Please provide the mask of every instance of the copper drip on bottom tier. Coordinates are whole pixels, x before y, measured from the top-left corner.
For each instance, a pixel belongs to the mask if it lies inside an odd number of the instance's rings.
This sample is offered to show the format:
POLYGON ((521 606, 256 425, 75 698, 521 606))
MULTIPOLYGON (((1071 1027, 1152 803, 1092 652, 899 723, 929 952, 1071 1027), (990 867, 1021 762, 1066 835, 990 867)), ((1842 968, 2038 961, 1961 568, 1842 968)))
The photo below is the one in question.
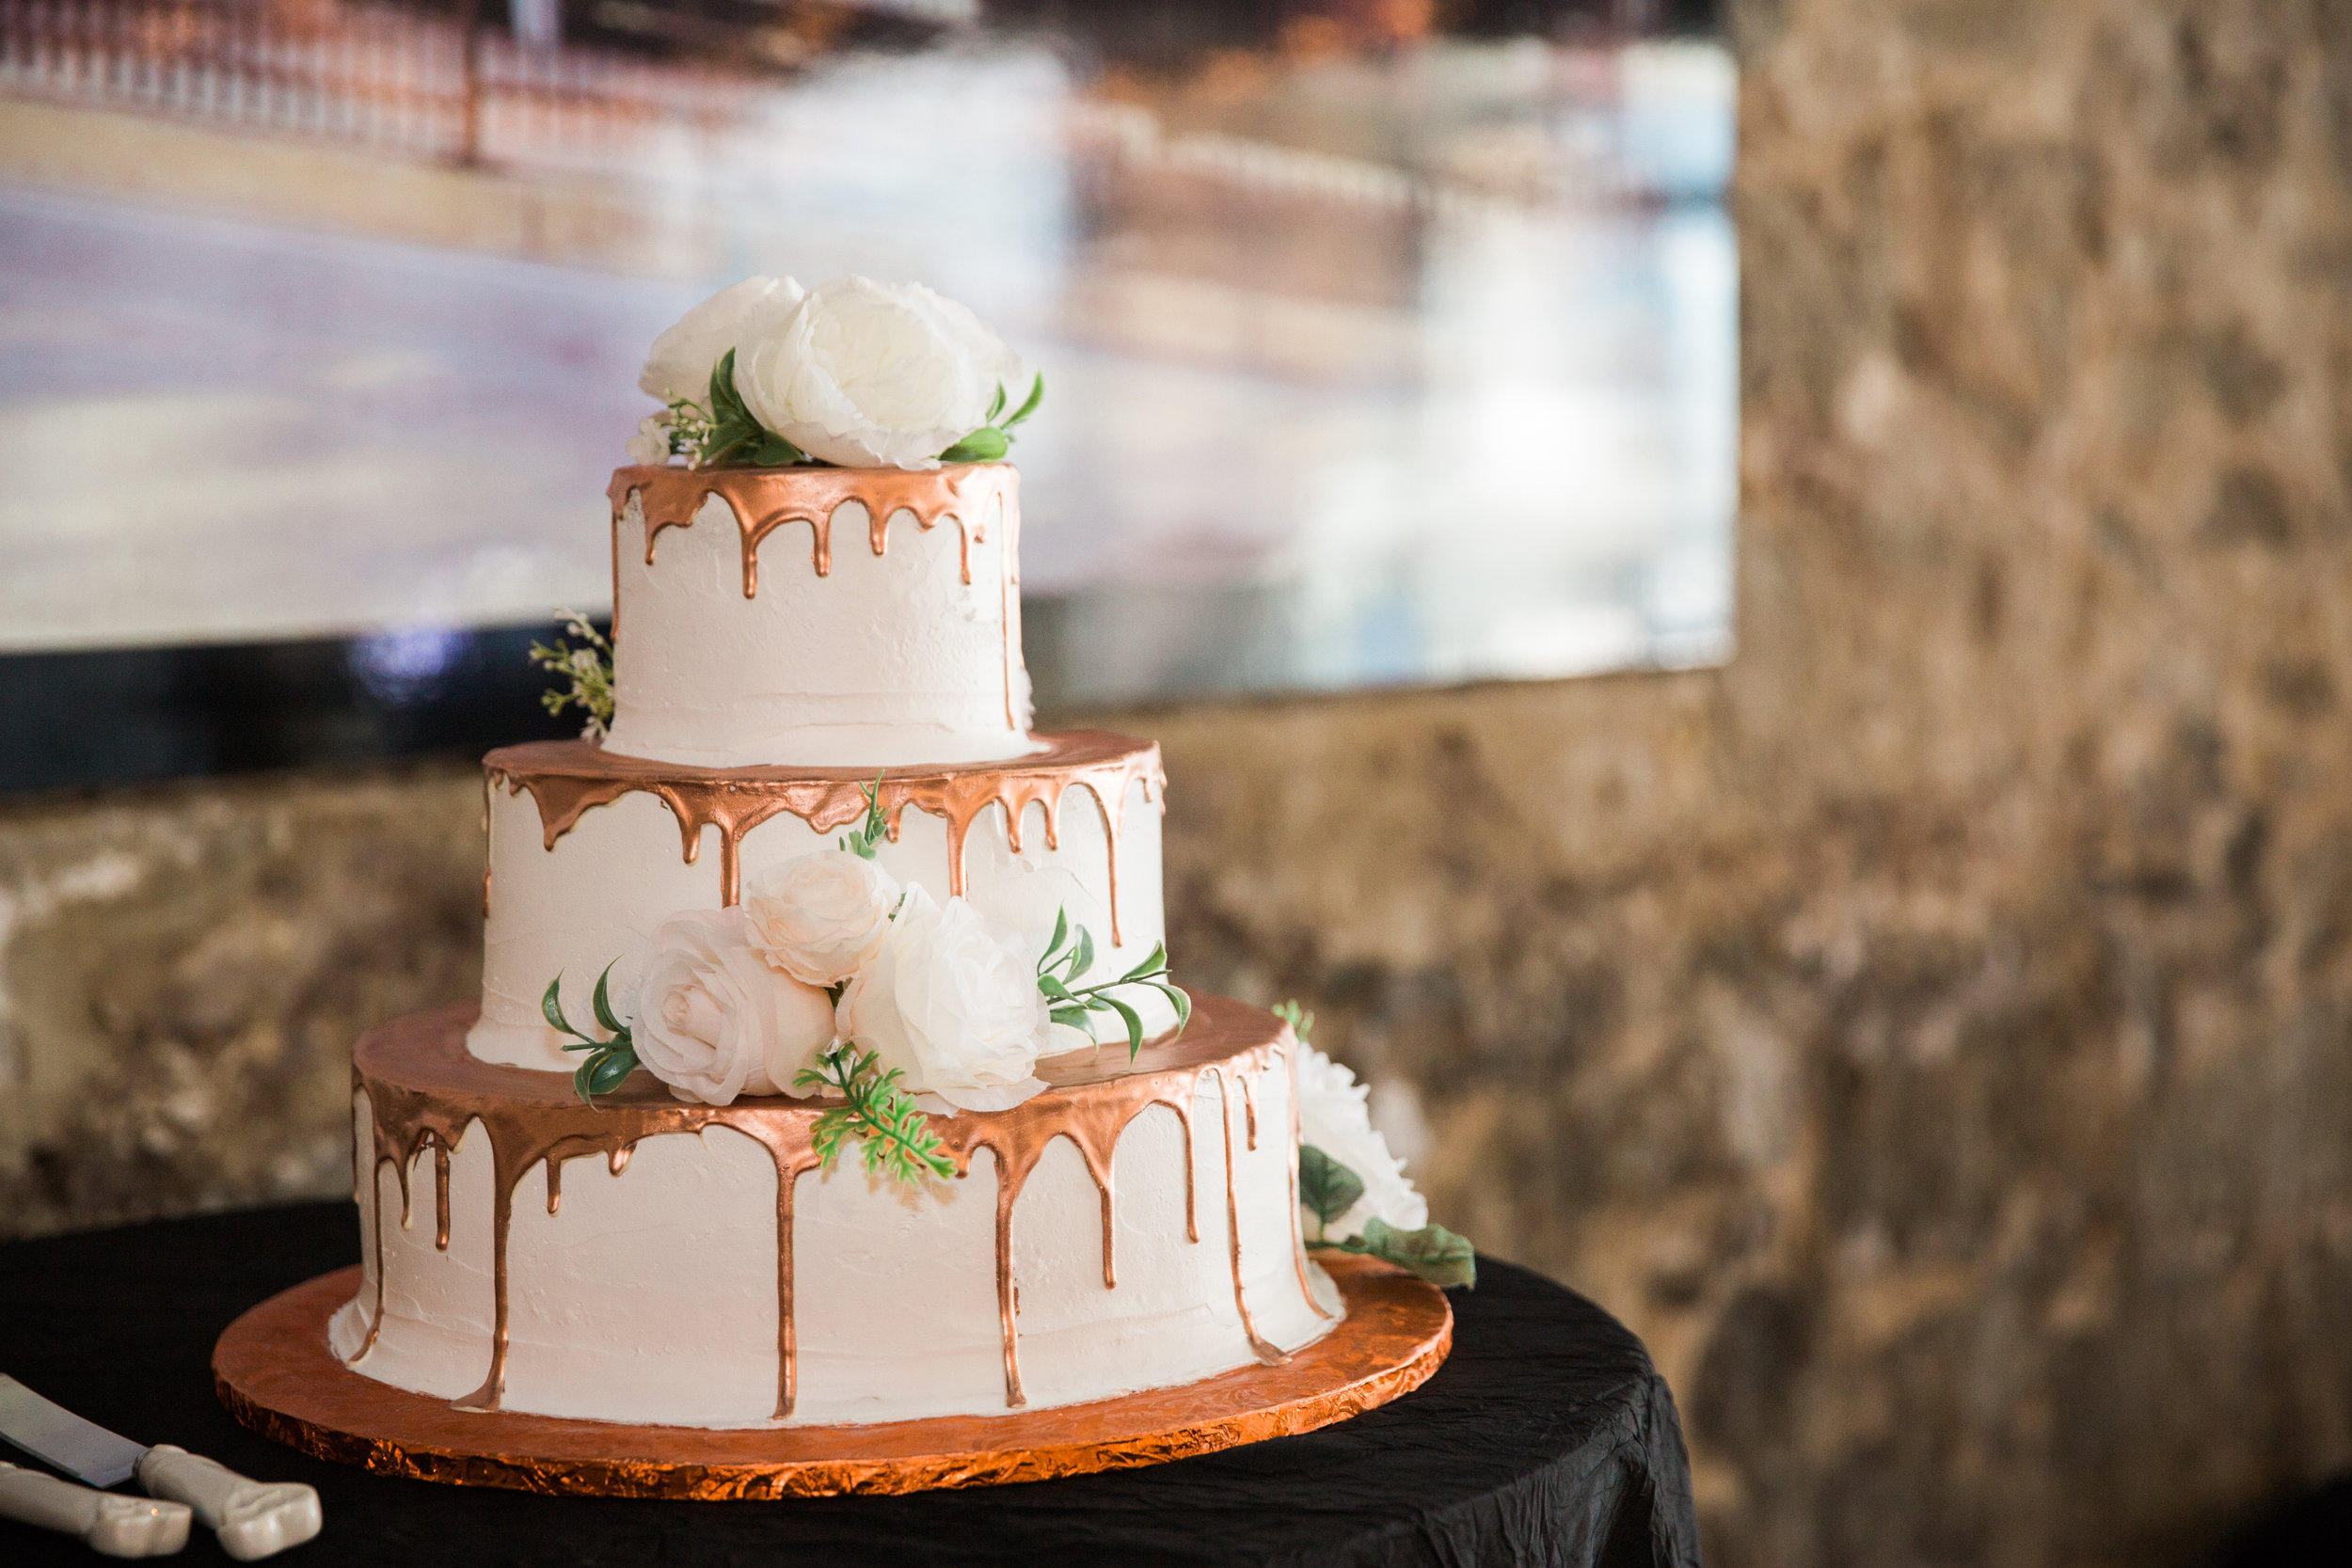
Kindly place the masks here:
MULTIPOLYGON (((592 1108, 572 1097, 568 1078, 482 1062, 464 1051, 463 1037, 477 1010, 468 1006, 397 1021, 366 1035, 354 1052, 354 1088, 368 1096, 372 1126, 371 1191, 384 1164, 393 1166, 407 1223, 410 1166, 428 1145, 436 1150, 441 1244, 447 1245, 448 1153, 477 1119, 489 1140, 493 1184, 493 1321, 490 1368, 480 1388, 455 1402, 463 1409, 497 1410, 502 1399, 509 1340, 509 1243, 515 1192, 533 1165, 546 1165, 548 1212, 557 1212, 562 1162, 596 1151, 617 1176, 642 1139, 723 1125, 753 1139, 770 1153, 777 1177, 778 1418, 791 1415, 796 1395, 792 1267, 793 1200, 799 1177, 819 1166, 811 1146, 814 1121, 838 1099, 745 1099, 724 1107, 681 1102, 642 1071, 592 1108)), ((977 1149, 990 1149, 996 1166, 995 1271, 1008 1408, 1023 1407, 1012 1243, 1012 1217, 1022 1188, 1055 1138, 1070 1139, 1100 1191, 1104 1285, 1115 1289, 1113 1155, 1125 1128, 1152 1105, 1168 1105, 1184 1128, 1187 1240, 1199 1243, 1192 1110, 1206 1077, 1217 1078, 1224 1145, 1229 1249, 1239 1321, 1254 1354, 1270 1366, 1287 1357, 1256 1331, 1244 1286, 1232 1123, 1234 1089, 1239 1086, 1255 1147, 1255 1078, 1271 1069, 1291 1072, 1290 1099, 1295 1105, 1295 1035, 1271 1015, 1222 998, 1201 997, 1184 1035, 1150 1042, 1132 1067, 1112 1053, 1076 1053, 1038 1064, 1048 1090, 1008 1111, 933 1117, 930 1125, 963 1177, 977 1149)), ((374 1299, 363 1343, 350 1360, 355 1367, 375 1346, 384 1314, 383 1205, 378 1201, 373 1224, 374 1299)), ((1291 1208, 1291 1246, 1301 1290, 1316 1311, 1328 1318, 1309 1284, 1295 1201, 1291 1208)), ((1295 1200, 1295 1143, 1289 1182, 1295 1200)))
MULTIPOLYGON (((529 789, 539 810, 544 846, 550 849, 589 811, 633 792, 652 793, 666 804, 678 824, 685 862, 697 862, 706 827, 720 832, 722 902, 731 906, 740 898, 740 841, 754 829, 781 813, 798 816, 819 835, 855 823, 867 810, 862 790, 873 784, 873 774, 851 768, 761 767, 712 769, 624 756, 583 741, 532 743, 493 751, 484 759, 486 775, 515 794, 529 789)), ((882 807, 894 843, 909 805, 946 820, 948 847, 947 885, 951 896, 966 892, 966 845, 972 826, 992 806, 1005 811, 1009 847, 1022 853, 1025 817, 1031 804, 1042 805, 1048 848, 1058 848, 1062 803, 1072 787, 1083 788, 1094 797, 1105 828, 1112 945, 1122 942, 1118 900, 1118 858, 1129 792, 1140 781, 1146 802, 1164 808, 1164 774, 1158 747, 1100 731, 1040 736, 1047 750, 1035 755, 1000 763, 922 768, 883 774, 881 785, 882 807)))

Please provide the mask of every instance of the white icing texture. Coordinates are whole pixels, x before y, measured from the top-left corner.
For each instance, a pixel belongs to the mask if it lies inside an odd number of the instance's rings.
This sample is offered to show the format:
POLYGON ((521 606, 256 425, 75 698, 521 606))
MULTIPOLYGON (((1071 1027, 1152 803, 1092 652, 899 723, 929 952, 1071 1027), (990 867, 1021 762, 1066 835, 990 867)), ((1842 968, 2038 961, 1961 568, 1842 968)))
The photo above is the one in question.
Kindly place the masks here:
MULTIPOLYGON (((548 847, 540 801, 527 788, 516 793, 494 776, 488 792, 489 858, 482 1015, 467 1043, 482 1060, 567 1073, 580 1062, 540 1013, 541 994, 560 974, 565 1015, 579 1025, 591 1018, 590 992, 609 963, 615 998, 632 995, 645 942, 665 917, 683 909, 722 907, 723 853, 719 828, 703 828, 694 862, 685 860, 678 818, 659 792, 635 788, 586 810, 548 847)), ((1060 911, 1093 934, 1098 954, 1089 978, 1104 979, 1134 968, 1164 937, 1160 802, 1154 769, 1150 777, 1125 778, 1125 796, 1105 803, 1084 783, 1064 789, 1051 843, 1043 800, 1026 804, 1019 851, 1013 849, 1004 807, 989 804, 973 819, 962 846, 965 896, 1041 955, 1060 911)), ((902 884, 920 884, 944 902, 953 883, 949 820, 909 803, 899 819, 899 837, 877 846, 877 861, 902 884)), ((834 846, 845 829, 820 831, 781 810, 741 834, 739 879, 747 885, 772 864, 834 846)), ((1156 991, 1136 988, 1121 994, 1142 1013, 1148 1036, 1175 1026, 1173 1007, 1156 991)), ((1099 1014, 1089 1020, 1098 1038, 1124 1040, 1116 1018, 1099 1014)))
MULTIPOLYGON (((690 525, 659 528, 648 552, 644 501, 631 490, 615 523, 615 713, 606 746, 618 754, 713 768, 762 765, 887 767, 1003 760, 1031 753, 1029 683, 1018 645, 1017 499, 1009 475, 957 503, 985 514, 977 520, 940 515, 927 528, 912 510, 894 510, 877 554, 866 504, 843 500, 822 530, 803 519, 777 524, 755 542, 753 594, 746 595, 745 532, 724 495, 703 497, 690 525)), ((818 494, 804 510, 822 512, 828 497, 818 494)))
MULTIPOLYGON (((1020 1186, 1012 1216, 1018 1362, 1025 1409, 1046 1408, 1192 1382, 1261 1360, 1249 1332, 1279 1353, 1293 1353, 1327 1332, 1342 1309, 1339 1293, 1320 1269, 1298 1260, 1291 1198, 1291 1078, 1286 1056, 1259 1070, 1201 1077, 1192 1099, 1189 1178, 1184 1121, 1168 1105, 1147 1106, 1120 1134, 1112 1154, 1114 1285, 1104 1282, 1101 1196, 1074 1144, 1055 1139, 1020 1186), (1251 1148, 1245 1075, 1261 1133, 1251 1148), (1189 1179, 1199 1239, 1186 1230, 1189 1179)), ((558 1212, 549 1214, 544 1164, 530 1167, 514 1195, 509 1247, 509 1339, 500 1409, 554 1416, 710 1428, 774 1425, 779 1375, 775 1165, 755 1140, 723 1126, 644 1138, 617 1175, 595 1155, 564 1164, 558 1212)), ((868 1179, 854 1162, 798 1178, 793 1197, 792 1286, 797 1395, 786 1424, 845 1424, 1008 1411, 1007 1364, 995 1280, 996 1157, 978 1148, 966 1176, 910 1192, 868 1179)), ((331 1323, 330 1348, 371 1378, 437 1397, 463 1401, 481 1386, 492 1362, 494 1176, 487 1131, 469 1121, 451 1154, 447 1248, 438 1245, 433 1150, 411 1160, 407 1223, 392 1166, 362 1174, 357 1187, 364 1239, 382 1230, 382 1323, 370 1343, 377 1263, 370 1245, 360 1292, 331 1323)), ((372 1148, 367 1094, 354 1095, 360 1148, 372 1148)))

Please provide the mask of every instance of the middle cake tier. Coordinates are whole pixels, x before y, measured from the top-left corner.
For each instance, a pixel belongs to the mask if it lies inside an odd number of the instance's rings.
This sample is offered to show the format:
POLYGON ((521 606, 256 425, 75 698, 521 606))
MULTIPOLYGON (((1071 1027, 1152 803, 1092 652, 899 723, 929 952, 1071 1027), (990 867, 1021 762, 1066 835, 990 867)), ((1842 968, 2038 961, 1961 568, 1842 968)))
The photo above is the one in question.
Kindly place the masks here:
MULTIPOLYGON (((1100 974, 1124 974, 1163 940, 1160 832, 1164 775, 1156 744, 1096 731, 1039 736, 1043 751, 1009 762, 879 770, 798 767, 705 768, 616 755, 586 741, 535 743, 493 751, 485 759, 489 846, 485 885, 485 974, 481 1018, 467 1036, 469 1053, 485 1061, 569 1074, 579 1064, 541 1014, 541 995, 558 975, 567 1014, 589 1017, 591 990, 610 963, 614 995, 629 993, 647 938, 674 912, 736 905, 744 886, 771 865, 832 846, 866 815, 865 790, 876 788, 890 831, 875 858, 903 884, 919 884, 942 901, 960 894, 1041 953, 1060 917, 1092 933, 1100 974)), ((1137 1006, 1149 1036, 1175 1027, 1173 1007, 1153 991, 1137 1006)), ((1115 1019, 1096 1031, 1109 1039, 1115 1019)))

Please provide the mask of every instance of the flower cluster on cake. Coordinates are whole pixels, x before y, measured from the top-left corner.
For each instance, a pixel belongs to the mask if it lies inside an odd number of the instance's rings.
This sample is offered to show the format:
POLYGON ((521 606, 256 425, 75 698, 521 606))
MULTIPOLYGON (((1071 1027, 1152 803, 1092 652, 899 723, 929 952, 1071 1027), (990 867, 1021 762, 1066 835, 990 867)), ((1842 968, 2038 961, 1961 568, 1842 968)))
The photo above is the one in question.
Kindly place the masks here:
POLYGON ((1186 992, 1167 966, 1157 838, 1165 782, 1156 745, 1102 732, 1032 735, 1019 635, 1017 476, 1003 457, 1045 388, 971 311, 923 288, 846 277, 804 290, 789 279, 750 278, 699 305, 656 342, 640 385, 659 401, 612 481, 614 629, 533 651, 560 678, 548 705, 585 712, 582 739, 504 748, 485 758, 485 982, 480 1008, 398 1022, 360 1041, 353 1074, 366 1280, 329 1335, 346 1364, 378 1380, 474 1407, 649 1424, 723 1427, 919 1419, 1099 1401, 1286 1359, 1330 1331, 1344 1307, 1316 1251, 1373 1254, 1442 1284, 1470 1282, 1469 1245, 1438 1227, 1365 1115, 1363 1086, 1304 1041, 1306 1017, 1186 992), (431 1160, 432 1225, 419 1196, 431 1160))

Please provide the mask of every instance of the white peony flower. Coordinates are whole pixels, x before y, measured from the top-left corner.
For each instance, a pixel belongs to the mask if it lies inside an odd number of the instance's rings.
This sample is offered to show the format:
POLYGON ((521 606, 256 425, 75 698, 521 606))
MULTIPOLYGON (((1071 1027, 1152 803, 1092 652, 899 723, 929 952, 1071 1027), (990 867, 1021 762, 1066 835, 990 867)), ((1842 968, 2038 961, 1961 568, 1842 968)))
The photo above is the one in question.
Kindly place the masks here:
POLYGON ((891 917, 902 895, 897 879, 876 863, 838 847, 801 856, 773 867, 754 879, 741 899, 752 944, 772 967, 808 985, 827 987, 848 978, 875 958, 891 928, 891 917))
POLYGON ((627 452, 630 463, 644 466, 665 466, 672 451, 670 427, 665 414, 649 415, 642 420, 637 432, 627 443, 627 452))
POLYGON ((743 1094, 769 1095, 788 1091, 795 1074, 834 1040, 832 1006, 825 991, 774 972, 752 946, 741 909, 683 911, 664 921, 654 934, 637 990, 631 1038, 639 1060, 680 1100, 723 1106, 743 1094))
POLYGON ((943 908, 919 885, 910 886, 878 956, 847 986, 835 1013, 837 1035, 879 1054, 882 1069, 901 1069, 910 1090, 933 1093, 962 1110, 995 1111, 1017 1105, 1046 1087, 1033 1073, 1034 1063, 1054 1038, 1047 1002, 1037 988, 1034 958, 962 897, 951 897, 943 908))
POLYGON ((847 276, 809 291, 780 331, 743 343, 736 364, 736 387, 759 422, 818 458, 845 467, 937 467, 937 455, 983 424, 1000 384, 1015 395, 1025 383, 1019 359, 967 309, 918 284, 886 284, 847 276))
POLYGON ((730 349, 738 350, 739 362, 754 342, 773 338, 804 296, 804 291, 793 279, 754 277, 733 285, 695 306, 656 339, 640 377, 640 389, 660 400, 678 396, 707 409, 712 371, 730 349))
MULTIPOLYGON (((1376 1216, 1401 1231, 1418 1230, 1428 1224, 1426 1201, 1405 1174, 1403 1163, 1391 1154, 1383 1135, 1372 1127, 1367 1108, 1368 1086, 1358 1083, 1350 1069, 1301 1041, 1296 1065, 1301 1145, 1315 1148, 1352 1171, 1364 1184, 1364 1194, 1348 1211, 1319 1232, 1333 1242, 1359 1236, 1367 1219, 1376 1216)), ((1317 1235, 1317 1217, 1310 1210, 1302 1215, 1311 1238, 1317 1235)))

